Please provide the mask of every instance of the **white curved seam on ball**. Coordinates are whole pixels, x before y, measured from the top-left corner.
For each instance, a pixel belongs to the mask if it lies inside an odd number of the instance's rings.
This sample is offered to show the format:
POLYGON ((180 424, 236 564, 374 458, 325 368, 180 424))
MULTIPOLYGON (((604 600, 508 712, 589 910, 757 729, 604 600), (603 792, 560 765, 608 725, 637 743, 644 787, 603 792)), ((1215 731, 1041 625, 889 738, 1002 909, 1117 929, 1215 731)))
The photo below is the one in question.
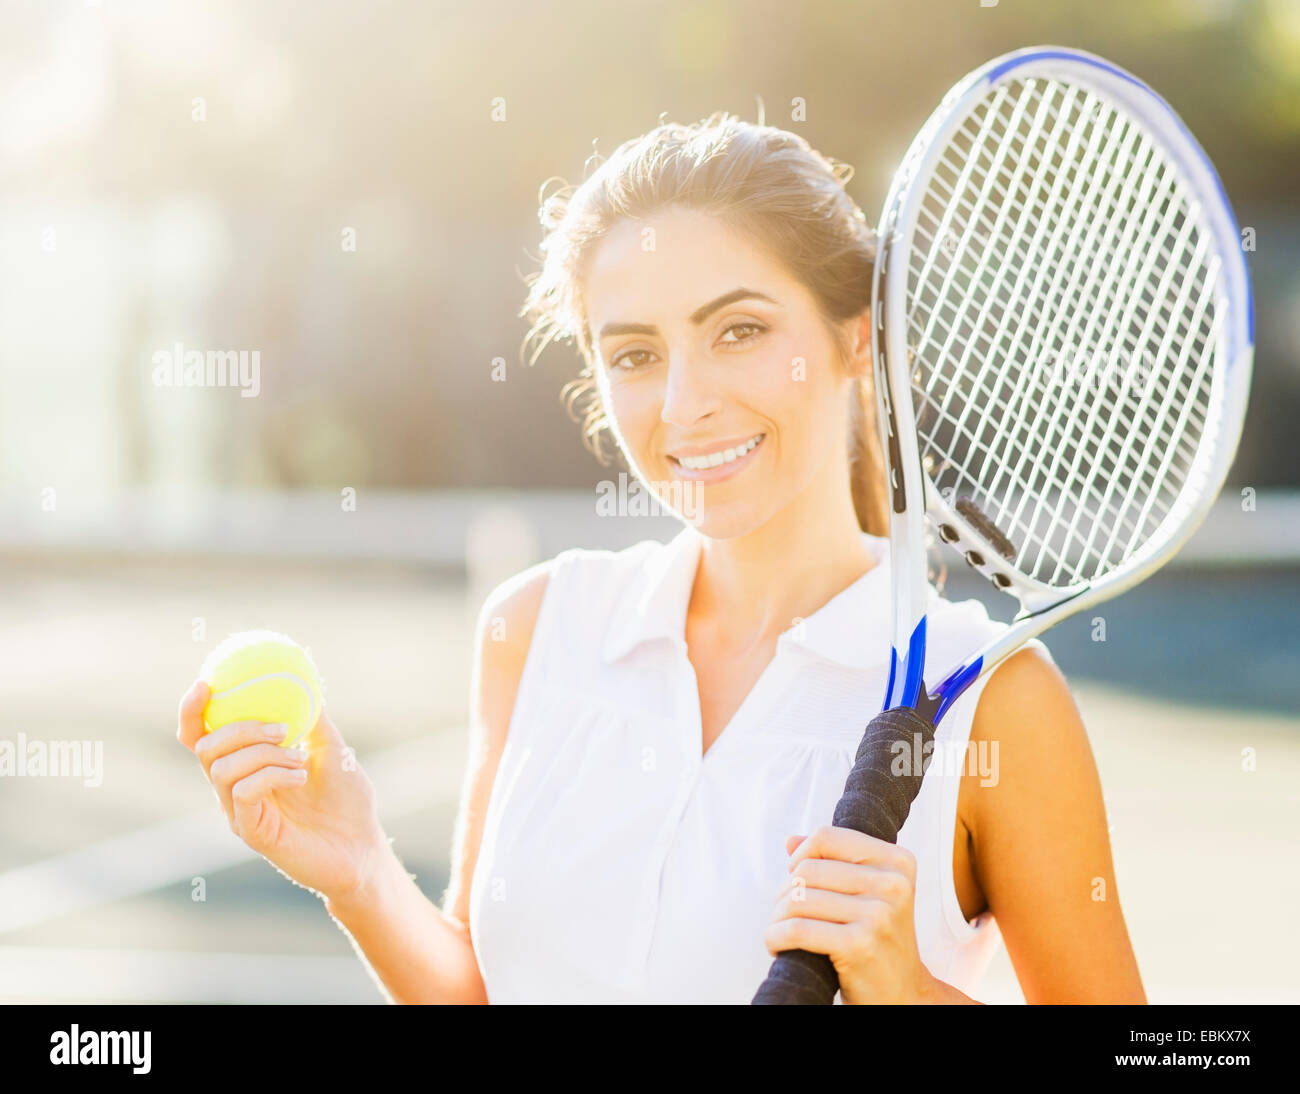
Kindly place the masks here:
POLYGON ((309 702, 309 716, 304 729, 304 733, 314 727, 317 715, 317 705, 314 692, 303 677, 292 673, 271 673, 252 678, 220 692, 213 693, 210 697, 210 701, 224 699, 245 688, 270 680, 286 680, 290 681, 302 689, 307 695, 309 702))

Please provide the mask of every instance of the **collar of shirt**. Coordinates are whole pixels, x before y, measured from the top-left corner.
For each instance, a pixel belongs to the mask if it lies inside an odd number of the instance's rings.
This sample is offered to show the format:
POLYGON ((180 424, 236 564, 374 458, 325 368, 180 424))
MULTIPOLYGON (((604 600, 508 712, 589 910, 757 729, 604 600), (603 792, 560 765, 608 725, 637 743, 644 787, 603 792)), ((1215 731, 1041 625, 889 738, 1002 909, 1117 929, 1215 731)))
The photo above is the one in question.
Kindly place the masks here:
MULTIPOLYGON (((851 669, 864 669, 889 663, 891 588, 889 574, 889 544, 887 538, 861 533, 877 561, 873 568, 802 621, 782 634, 781 638, 812 653, 816 656, 851 669)), ((619 598, 602 647, 602 658, 607 664, 622 659, 640 645, 658 639, 671 639, 683 649, 686 612, 700 556, 701 536, 689 525, 653 555, 637 579, 619 598)))

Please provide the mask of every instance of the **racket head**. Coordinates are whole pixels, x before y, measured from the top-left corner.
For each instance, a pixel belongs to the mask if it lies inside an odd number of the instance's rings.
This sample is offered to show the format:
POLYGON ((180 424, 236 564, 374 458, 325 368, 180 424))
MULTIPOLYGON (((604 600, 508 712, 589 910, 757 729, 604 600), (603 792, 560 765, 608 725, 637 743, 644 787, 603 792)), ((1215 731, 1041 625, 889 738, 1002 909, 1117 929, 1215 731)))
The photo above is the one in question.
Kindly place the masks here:
POLYGON ((1211 162, 1170 106, 1144 83, 1108 62, 1077 50, 1041 46, 998 57, 956 84, 922 128, 894 177, 880 221, 881 248, 873 288, 878 405, 890 479, 895 655, 885 706, 914 705, 923 696, 926 588, 925 521, 1000 589, 1021 602, 1018 633, 979 659, 953 669, 944 680, 949 697, 1062 615, 1118 593, 1163 565, 1199 525, 1221 487, 1241 436, 1253 355, 1253 315, 1249 279, 1236 220, 1211 162))

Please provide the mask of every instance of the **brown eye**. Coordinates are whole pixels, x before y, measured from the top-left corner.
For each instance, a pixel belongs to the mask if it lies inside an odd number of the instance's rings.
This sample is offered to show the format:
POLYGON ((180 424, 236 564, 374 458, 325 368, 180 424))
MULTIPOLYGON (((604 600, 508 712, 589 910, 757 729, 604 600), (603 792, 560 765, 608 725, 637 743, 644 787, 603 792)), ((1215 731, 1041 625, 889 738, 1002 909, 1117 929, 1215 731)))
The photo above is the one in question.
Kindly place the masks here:
POLYGON ((728 344, 739 344, 753 340, 767 329, 758 323, 749 322, 735 323, 724 332, 723 339, 728 344), (747 332, 741 337, 727 338, 738 332, 747 332))
POLYGON ((611 368, 631 371, 641 367, 648 362, 644 359, 653 356, 650 350, 638 349, 625 351, 616 355, 611 364, 611 368))

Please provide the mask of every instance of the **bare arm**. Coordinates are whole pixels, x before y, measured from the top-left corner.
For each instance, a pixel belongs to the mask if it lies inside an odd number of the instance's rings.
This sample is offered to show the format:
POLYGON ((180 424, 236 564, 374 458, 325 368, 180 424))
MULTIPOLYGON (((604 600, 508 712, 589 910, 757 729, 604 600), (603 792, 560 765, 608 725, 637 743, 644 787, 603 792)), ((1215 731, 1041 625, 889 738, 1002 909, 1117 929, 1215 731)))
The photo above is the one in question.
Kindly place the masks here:
POLYGON ((1118 897, 1101 786, 1087 733, 1060 671, 1033 650, 1023 650, 995 671, 981 695, 970 739, 997 745, 997 784, 980 787, 978 777, 963 776, 960 811, 970 832, 977 881, 998 923, 1026 1000, 1030 1003, 1144 1003, 1146 999, 1118 897))
POLYGON ((469 929, 469 889, 482 836, 484 819, 495 775, 502 755, 520 681, 549 574, 549 563, 542 563, 504 583, 486 600, 478 621, 474 669, 471 686, 470 747, 455 836, 450 884, 441 910, 420 891, 390 848, 386 849, 357 890, 346 897, 327 901, 328 909, 349 934, 388 997, 396 1003, 487 1003, 487 993, 476 961, 469 929))
POLYGON ((495 776, 503 753, 519 687, 550 572, 550 562, 531 567, 497 589, 486 602, 479 618, 476 663, 470 726, 470 749, 453 845, 453 858, 449 884, 444 900, 444 912, 461 924, 468 924, 470 887, 480 848, 486 812, 495 776))

